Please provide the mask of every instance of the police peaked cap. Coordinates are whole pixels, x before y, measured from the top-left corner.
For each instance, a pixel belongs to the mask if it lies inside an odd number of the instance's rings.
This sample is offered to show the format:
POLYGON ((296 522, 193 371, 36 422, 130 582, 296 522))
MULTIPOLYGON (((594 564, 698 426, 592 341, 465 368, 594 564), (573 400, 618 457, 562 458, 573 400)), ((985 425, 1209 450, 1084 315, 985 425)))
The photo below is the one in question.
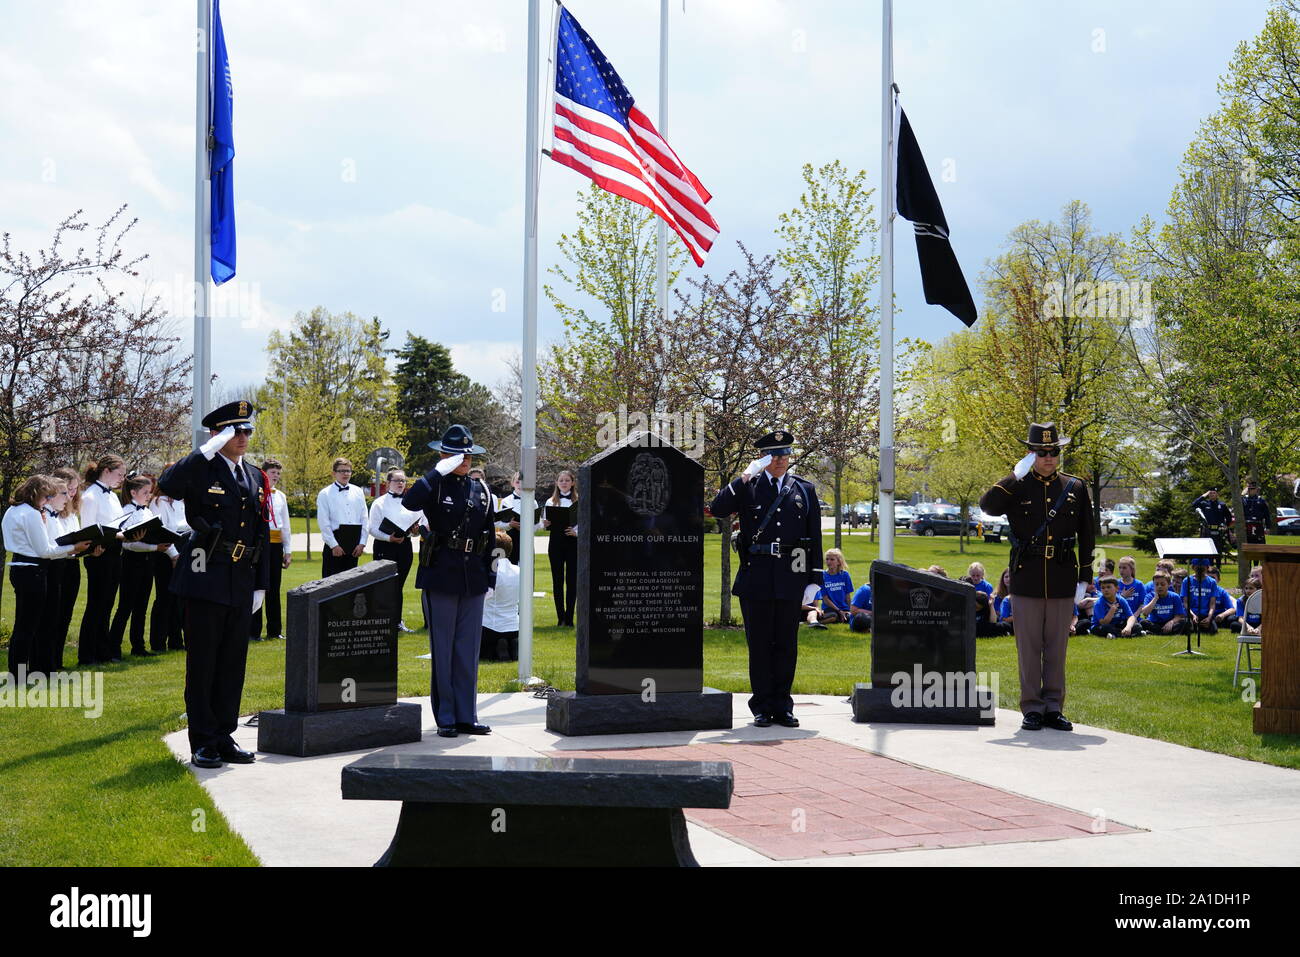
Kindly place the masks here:
POLYGON ((226 404, 211 412, 200 421, 203 426, 211 430, 221 430, 229 426, 237 427, 246 426, 251 432, 252 420, 255 410, 251 402, 242 399, 226 404))
POLYGON ((792 454, 793 435, 787 431, 779 430, 764 435, 755 442, 758 451, 775 456, 787 456, 792 454))
POLYGON ((486 454, 484 448, 474 444, 472 434, 468 428, 462 425, 454 424, 444 434, 441 440, 435 440, 428 443, 428 448, 451 455, 463 454, 476 455, 486 454))

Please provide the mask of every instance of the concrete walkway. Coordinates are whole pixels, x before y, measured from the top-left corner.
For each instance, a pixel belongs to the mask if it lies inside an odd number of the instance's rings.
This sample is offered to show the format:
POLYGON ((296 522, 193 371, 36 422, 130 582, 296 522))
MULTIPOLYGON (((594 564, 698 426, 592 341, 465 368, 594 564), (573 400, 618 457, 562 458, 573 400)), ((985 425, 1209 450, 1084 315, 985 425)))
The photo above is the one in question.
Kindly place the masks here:
MULTIPOLYGON (((400 749, 473 755, 537 755, 549 752, 774 741, 830 741, 952 776, 952 783, 973 782, 1027 799, 1081 813, 1094 821, 1114 822, 1136 830, 1079 839, 1040 839, 976 845, 833 855, 820 851, 808 859, 775 860, 711 827, 689 824, 693 851, 702 865, 814 866, 1045 865, 1142 866, 1293 865, 1300 856, 1300 771, 1260 764, 1116 732, 1076 725, 1074 733, 1019 731, 1019 714, 1000 710, 994 728, 854 724, 845 699, 825 696, 797 696, 800 729, 753 728, 742 695, 735 695, 736 717, 734 730, 565 738, 545 731, 545 701, 528 694, 480 695, 480 719, 494 727, 491 736, 444 739, 434 736, 428 699, 410 699, 422 704, 425 740, 400 749)), ((394 802, 341 800, 340 770, 367 751, 305 759, 259 754, 255 765, 206 770, 191 768, 225 816, 266 866, 370 866, 389 845, 401 806, 394 802)), ((165 738, 178 759, 188 761, 188 747, 183 730, 165 738)), ((240 726, 235 738, 243 748, 256 748, 256 730, 240 726)), ((715 748, 702 749, 700 760, 717 760, 715 748)))

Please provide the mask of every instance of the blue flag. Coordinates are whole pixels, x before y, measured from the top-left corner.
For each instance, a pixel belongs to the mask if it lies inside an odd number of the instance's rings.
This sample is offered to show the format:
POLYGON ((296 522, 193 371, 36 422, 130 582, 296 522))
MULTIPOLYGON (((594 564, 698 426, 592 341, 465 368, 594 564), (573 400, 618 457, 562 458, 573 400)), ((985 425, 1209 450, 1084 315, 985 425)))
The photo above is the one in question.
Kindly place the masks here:
POLYGON ((211 131, 210 148, 211 209, 210 214, 211 249, 211 277, 218 286, 236 275, 236 239, 233 192, 233 159, 235 154, 232 123, 233 89, 219 10, 219 0, 214 0, 212 59, 212 84, 210 94, 211 131))

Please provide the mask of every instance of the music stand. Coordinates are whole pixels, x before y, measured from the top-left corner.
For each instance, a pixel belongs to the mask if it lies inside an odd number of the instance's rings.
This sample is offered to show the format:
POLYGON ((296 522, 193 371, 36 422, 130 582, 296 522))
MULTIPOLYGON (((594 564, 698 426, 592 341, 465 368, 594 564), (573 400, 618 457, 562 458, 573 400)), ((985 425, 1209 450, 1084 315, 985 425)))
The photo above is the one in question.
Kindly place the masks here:
MULTIPOLYGON (((1161 559, 1168 558, 1178 561, 1188 561, 1199 558, 1207 558, 1214 562, 1220 554, 1213 538, 1155 538, 1156 549, 1161 559)), ((1192 620, 1187 631, 1187 649, 1172 654, 1176 657, 1207 656, 1202 652, 1191 648, 1192 629, 1195 629, 1198 650, 1201 644, 1201 626, 1196 616, 1188 609, 1188 617, 1192 620)))

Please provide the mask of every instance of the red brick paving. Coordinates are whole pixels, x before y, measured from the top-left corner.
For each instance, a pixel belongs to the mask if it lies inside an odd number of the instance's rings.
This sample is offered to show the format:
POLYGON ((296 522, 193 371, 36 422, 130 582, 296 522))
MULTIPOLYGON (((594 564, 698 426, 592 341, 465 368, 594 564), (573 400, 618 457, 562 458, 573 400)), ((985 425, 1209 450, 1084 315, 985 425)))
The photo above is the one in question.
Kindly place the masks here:
MULTIPOLYGON (((934 771, 917 767, 827 739, 810 738, 729 744, 714 743, 669 747, 562 752, 567 757, 608 757, 668 760, 726 760, 733 765, 735 787, 730 809, 686 809, 686 818, 779 861, 929 847, 950 847, 1097 836, 1090 816, 934 771)), ((1105 834, 1126 833, 1135 830, 1107 821, 1105 834)))

